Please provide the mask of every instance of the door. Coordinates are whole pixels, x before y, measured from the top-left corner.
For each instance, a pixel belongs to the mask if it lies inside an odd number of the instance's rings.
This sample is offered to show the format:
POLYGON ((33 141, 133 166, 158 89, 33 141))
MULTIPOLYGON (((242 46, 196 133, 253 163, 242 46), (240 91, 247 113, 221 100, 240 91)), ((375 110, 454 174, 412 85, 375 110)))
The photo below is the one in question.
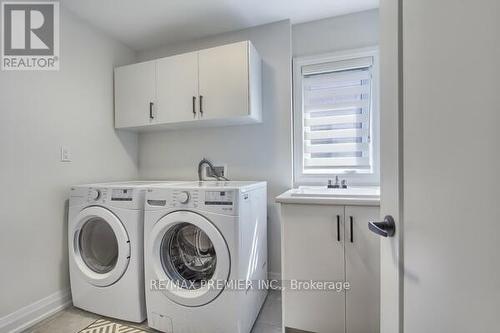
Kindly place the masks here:
POLYGON ((373 333, 380 332, 380 238, 376 235, 368 230, 367 225, 369 221, 378 220, 380 212, 379 207, 345 206, 345 248, 346 280, 350 285, 350 290, 346 292, 346 333, 373 333))
POLYGON ((69 231, 69 245, 71 258, 75 263, 78 271, 85 280, 94 285, 100 287, 108 286, 118 281, 125 272, 128 266, 130 258, 130 241, 127 232, 119 219, 111 212, 104 208, 95 206, 87 208, 81 211, 69 231))
POLYGON ((164 58, 157 60, 157 93, 158 97, 157 114, 157 123, 164 123, 190 121, 198 118, 198 52, 187 53, 164 58))
POLYGON ((249 87, 248 42, 241 42, 199 51, 199 110, 201 119, 213 119, 237 117, 245 116, 249 115, 249 87))
POLYGON ((151 233, 148 252, 155 272, 159 281, 165 282, 165 286, 162 290, 169 299, 181 305, 194 307, 204 305, 211 302, 223 291, 224 287, 221 283, 228 281, 230 270, 230 257, 227 245, 223 237, 215 226, 206 218, 198 214, 187 211, 176 211, 165 216, 156 223, 151 233))
MULTIPOLYGON (((304 205, 282 204, 282 252, 284 256, 282 271, 284 283, 290 284, 294 281, 328 281, 343 282, 345 278, 344 266, 344 206, 304 205)), ((296 288, 291 291, 288 287, 283 294, 283 313, 284 323, 286 327, 319 333, 344 333, 345 327, 345 292, 317 290, 316 291, 305 288, 296 288)))
POLYGON ((380 254, 381 268, 380 286, 381 300, 381 315, 380 332, 387 333, 401 333, 403 328, 403 278, 401 273, 404 262, 402 250, 402 241, 403 223, 401 214, 402 202, 402 138, 401 120, 402 104, 402 82, 400 68, 400 39, 401 35, 400 12, 400 0, 381 0, 379 9, 380 21, 380 78, 381 82, 380 97, 380 125, 381 179, 381 204, 379 222, 385 215, 390 215, 394 218, 396 226, 394 237, 381 238, 381 250, 380 254))
POLYGON ((154 121, 155 113, 156 87, 156 61, 150 61, 131 65, 115 68, 115 78, 114 82, 115 88, 115 128, 121 128, 134 127, 147 125, 154 121))
POLYGON ((404 333, 428 332, 498 332, 500 325, 500 262, 498 256, 500 252, 500 130, 500 96, 498 79, 500 75, 500 0, 471 1, 429 0, 405 1, 403 8, 404 111, 404 245, 405 267, 404 294, 404 333))

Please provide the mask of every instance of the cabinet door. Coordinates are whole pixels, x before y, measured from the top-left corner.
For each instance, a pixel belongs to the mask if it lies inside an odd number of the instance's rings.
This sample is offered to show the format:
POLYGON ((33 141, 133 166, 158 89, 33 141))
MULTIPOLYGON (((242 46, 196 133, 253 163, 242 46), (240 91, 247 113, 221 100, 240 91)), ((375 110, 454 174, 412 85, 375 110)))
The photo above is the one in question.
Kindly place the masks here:
MULTIPOLYGON (((336 281, 343 282, 345 277, 344 266, 344 210, 343 206, 300 205, 282 204, 282 271, 285 288, 290 280, 336 281)), ((345 292, 329 291, 296 290, 284 289, 283 294, 283 317, 285 327, 319 333, 344 333, 345 327, 345 292)))
POLYGON ((246 116, 249 114, 249 98, 248 46, 248 42, 241 42, 199 51, 199 95, 202 100, 200 104, 200 118, 205 119, 216 119, 246 116))
POLYGON ((154 61, 141 63, 115 68, 115 128, 121 128, 134 127, 147 125, 154 121, 154 106, 156 94, 156 65, 154 61))
POLYGON ((380 237, 369 231, 368 226, 369 220, 379 220, 379 207, 346 206, 345 213, 345 250, 346 272, 346 281, 350 283, 351 289, 346 292, 346 333, 372 333, 379 332, 380 314, 380 237))
POLYGON ((164 58, 157 60, 157 84, 158 106, 157 123, 179 122, 193 120, 197 118, 198 106, 198 51, 164 58))

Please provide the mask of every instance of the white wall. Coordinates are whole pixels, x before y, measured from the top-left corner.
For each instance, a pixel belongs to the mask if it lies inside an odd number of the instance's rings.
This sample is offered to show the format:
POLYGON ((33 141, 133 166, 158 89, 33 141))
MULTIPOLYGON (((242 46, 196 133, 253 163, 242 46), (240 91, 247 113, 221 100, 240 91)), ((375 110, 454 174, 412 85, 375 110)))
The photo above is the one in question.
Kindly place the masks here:
POLYGON ((251 40, 263 58, 263 123, 254 125, 156 132, 140 134, 139 145, 140 156, 139 161, 141 178, 148 179, 164 178, 185 180, 196 179, 197 162, 204 157, 220 162, 228 164, 229 177, 236 180, 268 180, 269 213, 269 242, 270 272, 280 273, 280 229, 277 206, 274 202, 275 197, 291 187, 292 178, 291 129, 291 27, 288 21, 280 22, 184 43, 164 47, 139 53, 138 57, 143 60, 166 56, 243 40, 251 40))
POLYGON ((104 36, 102 32, 93 29, 70 13, 61 8, 61 68, 59 72, 0 72, 0 183, 2 187, 0 198, 0 324, 3 316, 50 295, 69 288, 68 276, 66 203, 70 185, 92 181, 137 178, 137 135, 129 133, 116 133, 113 128, 113 66, 134 62, 134 54, 131 50, 104 36), (73 155, 73 163, 59 163, 60 144, 71 148, 73 155))
POLYGON ((367 11, 325 19, 299 24, 293 25, 292 29, 293 51, 293 57, 299 56, 312 55, 365 47, 377 45, 379 34, 379 18, 378 9, 367 11))

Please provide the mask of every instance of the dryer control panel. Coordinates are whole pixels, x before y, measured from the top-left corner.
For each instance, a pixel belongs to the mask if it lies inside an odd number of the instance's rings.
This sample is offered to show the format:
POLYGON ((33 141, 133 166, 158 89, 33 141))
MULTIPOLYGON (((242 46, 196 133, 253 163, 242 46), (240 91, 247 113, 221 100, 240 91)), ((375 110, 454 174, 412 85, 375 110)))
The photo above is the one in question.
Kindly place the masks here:
POLYGON ((144 205, 145 189, 128 187, 110 187, 88 186, 76 186, 71 188, 70 195, 70 205, 84 205, 88 206, 93 205, 105 205, 105 206, 129 209, 143 209, 144 205))

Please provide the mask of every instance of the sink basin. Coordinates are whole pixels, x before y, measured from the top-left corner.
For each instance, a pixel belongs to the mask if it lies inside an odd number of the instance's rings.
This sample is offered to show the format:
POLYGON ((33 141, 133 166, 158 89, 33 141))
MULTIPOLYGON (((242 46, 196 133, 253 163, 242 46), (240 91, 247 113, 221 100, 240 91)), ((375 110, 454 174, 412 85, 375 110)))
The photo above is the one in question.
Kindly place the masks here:
POLYGON ((380 187, 349 187, 346 189, 330 189, 325 187, 315 186, 302 186, 289 192, 292 197, 328 197, 351 198, 380 198, 380 187))

